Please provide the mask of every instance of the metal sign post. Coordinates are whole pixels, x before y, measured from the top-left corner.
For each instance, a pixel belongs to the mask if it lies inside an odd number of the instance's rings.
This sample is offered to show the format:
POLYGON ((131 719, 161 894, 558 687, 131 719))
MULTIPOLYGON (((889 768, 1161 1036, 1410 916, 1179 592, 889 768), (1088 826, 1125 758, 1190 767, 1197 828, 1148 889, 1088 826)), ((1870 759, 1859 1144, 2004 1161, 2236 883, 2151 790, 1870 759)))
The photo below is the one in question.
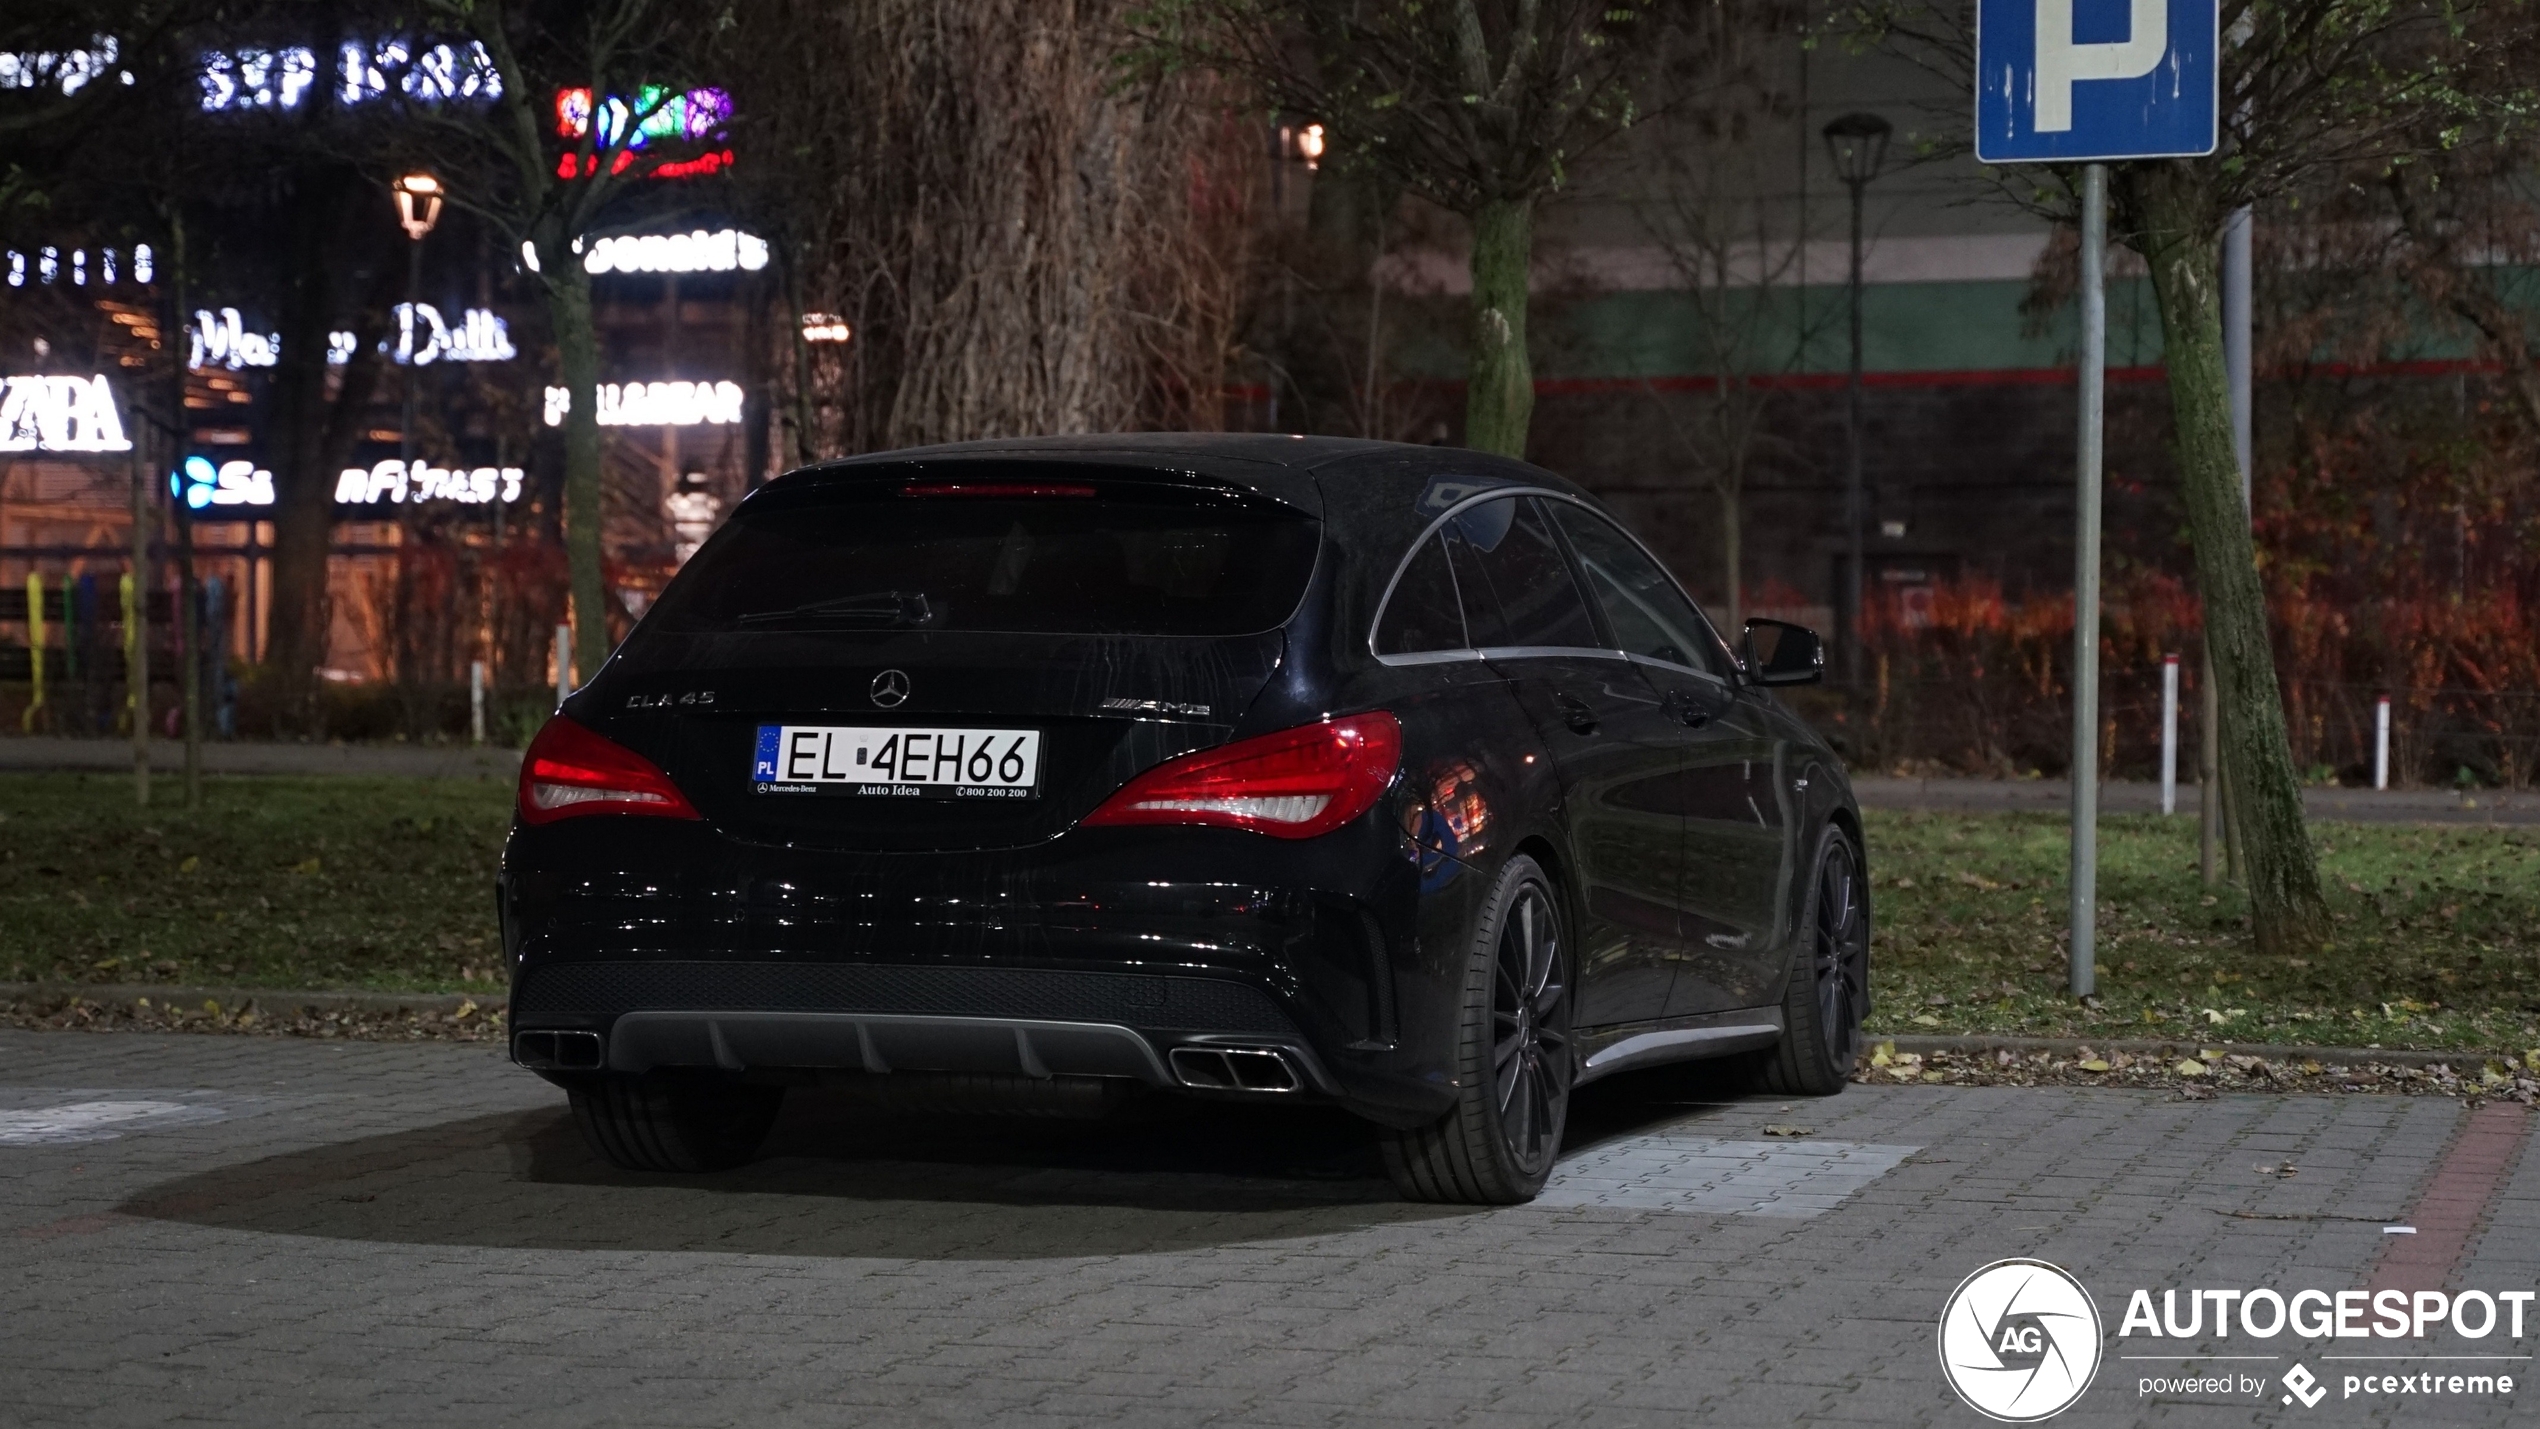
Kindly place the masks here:
POLYGON ((2095 916, 2100 570, 2104 436, 2106 165, 2093 163, 2084 168, 2080 244, 2081 347, 2079 355, 2076 501, 2075 631, 2072 681, 2070 987, 2077 998, 2095 993, 2095 916))
POLYGON ((2219 0, 2128 0, 2124 33, 2108 33, 2096 6, 2085 27, 2078 0, 1977 0, 1975 150, 1986 164, 2045 162, 2083 165, 2081 185, 2074 662, 2072 676, 2070 989, 2079 998, 2095 992, 2095 925, 2099 595, 2106 319, 2105 284, 2109 162, 2210 155, 2219 143, 2219 0))

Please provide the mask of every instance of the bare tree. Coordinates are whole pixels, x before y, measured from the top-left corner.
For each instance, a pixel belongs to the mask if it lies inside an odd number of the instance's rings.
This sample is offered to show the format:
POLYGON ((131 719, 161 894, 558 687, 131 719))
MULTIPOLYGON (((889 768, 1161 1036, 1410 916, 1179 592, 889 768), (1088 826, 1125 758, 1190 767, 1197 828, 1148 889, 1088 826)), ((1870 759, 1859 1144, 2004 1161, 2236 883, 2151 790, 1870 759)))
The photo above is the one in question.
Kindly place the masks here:
MULTIPOLYGON (((2223 0, 2220 149, 2209 157, 2124 163, 2112 167, 2113 232, 2146 260, 2161 321, 2177 453, 2222 716, 2221 742, 2227 801, 2242 841, 2256 944, 2265 954, 2300 954, 2326 937, 2328 918, 2294 769, 2230 420, 2219 311, 2218 241, 2231 213, 2332 176, 2384 170, 2487 137, 2533 107, 2533 81, 2507 37, 2530 22, 2518 0, 2223 0)), ((1849 12, 1856 29, 1971 90, 1973 7, 1950 0, 1863 0, 1849 12)), ((2034 209, 2069 219, 2081 181, 2078 167, 2034 167, 2000 176, 2007 192, 2034 209)))
POLYGON ((1380 169, 1412 192, 1464 218, 1470 227, 1471 320, 1465 440, 1473 448, 1522 456, 1534 402, 1527 329, 1535 209, 1566 182, 1583 154, 1636 120, 1651 76, 1648 32, 1658 0, 1152 0, 1133 22, 1140 42, 1131 59, 1133 72, 1156 76, 1194 67, 1241 78, 1273 109, 1320 118, 1331 137, 1333 161, 1380 169))
POLYGON ((651 207, 679 203, 646 184, 670 164, 712 166, 723 145, 721 104, 697 77, 704 36, 728 14, 669 0, 425 0, 424 14, 458 35, 482 43, 495 72, 490 105, 420 104, 411 107, 429 157, 457 176, 449 200, 479 213, 529 253, 557 347, 566 399, 563 513, 573 609, 575 661, 586 680, 600 667, 610 648, 607 594, 602 575, 602 448, 597 407, 599 356, 589 273, 581 257, 586 239, 651 207), (558 98, 567 90, 584 96, 578 119, 558 98))
POLYGON ((729 74, 744 162, 732 175, 738 202, 787 262, 788 349, 800 456, 1029 433, 1222 424, 1222 394, 1261 168, 1212 80, 1200 74, 1122 89, 1116 64, 1127 0, 876 0, 849 7, 814 0, 770 0, 740 10, 718 40, 719 72, 729 74), (853 340, 811 351, 798 336, 804 308, 846 318, 853 340))
POLYGON ((1768 46, 1792 41, 1803 15, 1789 0, 1750 0, 1708 7, 1691 17, 1666 69, 1673 102, 1641 135, 1657 147, 1657 192, 1637 205, 1641 222, 1672 266, 1695 319, 1687 335, 1701 386, 1689 425, 1664 398, 1657 398, 1661 415, 1719 503, 1721 573, 1728 629, 1743 623, 1743 498, 1757 464, 1791 448, 1778 432, 1788 402, 1775 378, 1798 367, 1808 335, 1796 281, 1807 237, 1792 218, 1778 227, 1764 200, 1780 158, 1761 147, 1767 135, 1793 120, 1796 98, 1778 86, 1768 46))

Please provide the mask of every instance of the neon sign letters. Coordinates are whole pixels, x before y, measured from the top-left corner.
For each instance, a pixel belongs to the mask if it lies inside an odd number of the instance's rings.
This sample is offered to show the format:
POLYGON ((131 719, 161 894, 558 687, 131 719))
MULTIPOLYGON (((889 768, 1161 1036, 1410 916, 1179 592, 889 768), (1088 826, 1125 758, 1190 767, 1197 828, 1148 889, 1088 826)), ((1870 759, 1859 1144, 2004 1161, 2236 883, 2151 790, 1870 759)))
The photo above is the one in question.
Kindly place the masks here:
MULTIPOLYGON (((597 421, 600 426, 671 426, 730 425, 742 422, 743 388, 730 380, 715 383, 675 381, 650 383, 602 384, 597 388, 597 421)), ((559 427, 570 409, 570 389, 552 386, 545 388, 545 423, 559 427)))
MULTIPOLYGON (((48 245, 30 254, 16 250, 6 251, 7 282, 10 287, 23 287, 31 275, 40 283, 53 284, 66 276, 73 285, 87 285, 90 275, 90 253, 84 249, 71 249, 65 262, 61 249, 48 245)), ((131 251, 129 267, 119 264, 119 250, 110 247, 97 250, 95 271, 100 285, 112 286, 122 273, 135 283, 147 285, 155 279, 151 246, 142 243, 131 251)))
POLYGON ((101 374, 89 378, 43 375, 14 376, 0 379, 0 452, 102 453, 131 451, 105 377, 101 374))
POLYGON ((591 242, 582 262, 589 273, 673 273, 759 271, 767 265, 770 254, 764 239, 731 228, 712 233, 700 230, 685 234, 602 237, 591 242))
POLYGON ((199 370, 207 365, 220 366, 233 371, 249 367, 270 367, 276 364, 280 347, 279 335, 245 331, 239 309, 226 307, 215 313, 199 309, 187 330, 189 341, 188 369, 199 370))
POLYGON ((215 466, 206 456, 188 456, 181 472, 171 476, 171 489, 191 511, 214 506, 272 506, 275 501, 274 479, 272 471, 258 468, 251 460, 232 460, 215 466))
MULTIPOLYGON (((393 359, 400 364, 428 365, 436 361, 477 362, 507 361, 517 356, 504 320, 486 308, 465 309, 458 328, 448 327, 440 313, 430 304, 400 305, 398 309, 400 332, 393 359), (419 350, 416 344, 418 317, 426 334, 419 350)), ((349 361, 354 335, 343 333, 331 335, 342 341, 331 344, 330 362, 349 361)))
MULTIPOLYGON (((368 45, 347 42, 334 55, 334 93, 344 105, 356 105, 397 92, 427 104, 462 99, 496 99, 503 93, 501 75, 481 43, 443 44, 414 48, 403 40, 387 40, 368 45)), ((201 108, 208 112, 297 109, 322 74, 318 52, 308 46, 209 52, 202 57, 201 108)))
MULTIPOLYGON (((119 57, 119 43, 111 36, 96 36, 92 41, 93 49, 61 52, 0 52, 0 89, 27 89, 56 86, 63 95, 70 96, 115 65, 119 57)), ((134 82, 129 73, 122 74, 122 82, 128 86, 134 82)))
POLYGON ((515 503, 521 496, 526 472, 519 467, 439 468, 419 458, 409 462, 388 458, 368 469, 346 468, 340 473, 334 497, 338 504, 415 503, 438 499, 479 505, 515 503))

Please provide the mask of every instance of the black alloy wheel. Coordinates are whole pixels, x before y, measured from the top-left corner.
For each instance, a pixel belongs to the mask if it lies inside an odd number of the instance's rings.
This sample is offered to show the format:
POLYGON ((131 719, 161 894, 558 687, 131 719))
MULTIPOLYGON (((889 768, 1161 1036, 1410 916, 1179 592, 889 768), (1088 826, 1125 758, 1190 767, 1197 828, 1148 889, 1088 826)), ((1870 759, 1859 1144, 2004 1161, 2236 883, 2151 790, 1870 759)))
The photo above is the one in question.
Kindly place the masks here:
POLYGON ((1400 1193, 1414 1200, 1506 1205, 1530 1200, 1540 1190, 1558 1158, 1576 1066, 1571 1027, 1571 969, 1557 900, 1539 865, 1520 855, 1504 869, 1476 927, 1459 1013, 1456 1105, 1435 1124, 1388 1134, 1383 1144, 1385 1164, 1400 1193))
POLYGON ((1857 1062, 1869 1000, 1870 911, 1858 851, 1846 831, 1830 824, 1820 836, 1809 893, 1784 1000, 1785 1028, 1781 1043, 1758 1057, 1756 1081, 1762 1090, 1778 1094, 1832 1095, 1844 1089, 1857 1062))

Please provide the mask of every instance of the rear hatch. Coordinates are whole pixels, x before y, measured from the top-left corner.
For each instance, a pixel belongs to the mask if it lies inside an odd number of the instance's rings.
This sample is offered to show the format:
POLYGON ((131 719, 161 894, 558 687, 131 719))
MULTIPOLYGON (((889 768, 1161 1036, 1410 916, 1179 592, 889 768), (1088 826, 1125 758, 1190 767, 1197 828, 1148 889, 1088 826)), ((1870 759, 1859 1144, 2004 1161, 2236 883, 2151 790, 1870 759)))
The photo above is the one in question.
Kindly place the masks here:
POLYGON ((1321 542, 1313 514, 1252 492, 1178 475, 1054 464, 973 462, 830 477, 757 494, 671 583, 594 694, 605 732, 660 763, 711 822, 739 839, 792 846, 885 851, 1005 848, 1063 833, 1135 773, 1180 753, 1221 742, 1284 658, 1282 629, 1309 585, 1321 542))

